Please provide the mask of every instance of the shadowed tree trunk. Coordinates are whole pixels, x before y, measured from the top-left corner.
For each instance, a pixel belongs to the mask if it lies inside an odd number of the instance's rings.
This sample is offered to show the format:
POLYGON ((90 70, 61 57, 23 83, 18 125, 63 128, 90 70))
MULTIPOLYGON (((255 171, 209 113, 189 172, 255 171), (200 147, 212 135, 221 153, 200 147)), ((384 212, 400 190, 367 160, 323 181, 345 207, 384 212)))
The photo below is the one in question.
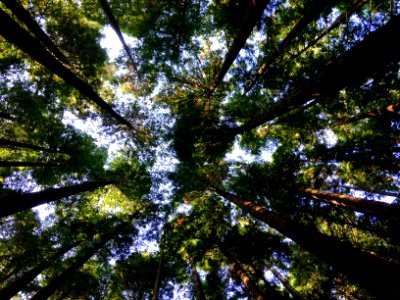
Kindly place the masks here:
POLYGON ((329 1, 322 1, 316 0, 310 5, 308 10, 305 13, 302 18, 298 21, 294 27, 283 40, 279 44, 275 51, 269 56, 266 62, 262 64, 262 65, 249 84, 244 93, 244 95, 247 94, 258 80, 264 73, 270 64, 274 62, 277 58, 285 52, 285 48, 289 47, 294 40, 303 32, 309 23, 318 18, 323 11, 332 8, 339 0, 329 1))
POLYGON ((217 245, 222 254, 225 256, 232 268, 236 274, 241 280, 250 294, 255 298, 253 299, 262 300, 266 299, 263 294, 261 290, 259 288, 251 279, 241 265, 227 248, 222 245, 222 243, 218 243, 217 245))
POLYGON ((80 267, 84 264, 102 248, 108 242, 114 238, 124 227, 131 226, 131 223, 121 223, 110 230, 101 236, 99 240, 93 242, 92 245, 81 251, 73 258, 71 264, 58 275, 52 278, 49 284, 43 288, 38 291, 30 300, 37 300, 48 299, 53 293, 61 288, 66 282, 72 278, 74 274, 78 271, 80 267))
POLYGON ((40 151, 48 153, 70 154, 65 152, 57 150, 30 144, 22 142, 15 141, 6 139, 0 138, 0 146, 11 147, 16 147, 20 148, 29 149, 37 151, 40 151))
POLYGON ((0 112, 0 118, 5 119, 10 121, 14 121, 16 118, 6 113, 2 112, 0 112))
POLYGON ((303 225, 284 218, 262 206, 252 203, 226 191, 214 186, 212 190, 216 191, 218 194, 236 205, 257 219, 261 220, 298 244, 308 251, 326 262, 345 274, 354 281, 359 283, 373 295, 381 298, 397 300, 400 296, 400 263, 390 261, 374 253, 355 248, 350 244, 339 240, 335 238, 321 233, 314 227, 303 225))
POLYGON ((4 195, 4 194, 0 196, 0 201, 4 204, 0 211, 0 217, 4 217, 10 215, 35 207, 42 204, 48 203, 70 196, 89 191, 94 190, 100 187, 108 185, 113 183, 113 181, 101 181, 97 182, 86 182, 79 184, 58 188, 52 188, 39 192, 30 193, 22 194, 15 193, 15 194, 4 195))
POLYGON ((130 61, 133 68, 137 74, 138 76, 138 72, 137 65, 127 44, 126 43, 124 38, 122 34, 118 23, 107 1, 108 0, 98 0, 110 24, 113 29, 117 35, 130 61))
POLYGON ((266 263, 266 266, 272 273, 283 285, 293 297, 293 299, 298 300, 304 300, 304 299, 295 289, 278 271, 274 268, 272 264, 268 263, 266 263))
POLYGON ((11 11, 18 19, 24 23, 35 36, 43 45, 45 47, 59 60, 65 64, 69 66, 68 60, 65 56, 42 29, 37 23, 26 9, 20 4, 18 0, 1 0, 11 11))
POLYGON ((351 123, 356 122, 363 119, 376 117, 380 116, 384 116, 397 115, 400 111, 400 104, 399 102, 384 107, 375 109, 368 112, 361 113, 348 118, 343 119, 343 120, 333 126, 338 126, 351 123))
POLYGON ((90 99, 116 120, 130 129, 133 129, 132 125, 119 114, 108 104, 92 89, 88 83, 80 79, 70 70, 66 67, 50 53, 34 38, 26 31, 6 13, 0 9, 0 34, 9 42, 13 44, 26 53, 53 73, 57 75, 78 90, 84 95, 90 99))
POLYGON ((41 273, 50 266, 63 255, 70 250, 81 243, 79 242, 75 242, 65 246, 59 249, 49 258, 41 262, 36 266, 25 272, 11 282, 7 284, 4 288, 0 290, 0 299, 9 299, 16 295, 20 291, 21 291, 33 280, 41 273))
POLYGON ((306 51, 311 47, 315 45, 317 42, 334 29, 336 28, 346 20, 350 18, 352 14, 358 10, 365 4, 371 1, 369 0, 357 0, 347 9, 338 17, 335 20, 331 25, 326 28, 314 39, 307 44, 307 46, 294 56, 292 59, 296 59, 298 57, 306 51))
POLYGON ((0 161, 0 167, 59 167, 63 164, 54 163, 42 162, 33 162, 13 161, 0 161))
POLYGON ((336 193, 312 189, 299 189, 299 195, 307 197, 330 204, 342 207, 347 208, 370 215, 377 216, 383 219, 391 218, 396 221, 400 221, 400 206, 388 204, 383 202, 356 197, 343 194, 336 193))
POLYGON ((236 36, 226 55, 223 63, 219 71, 216 75, 213 82, 208 91, 207 94, 208 97, 212 95, 220 83, 241 50, 245 44, 247 39, 250 35, 253 29, 262 16, 263 12, 270 0, 256 0, 251 3, 247 13, 244 18, 242 23, 236 33, 236 36))
POLYGON ((201 280, 196 267, 194 260, 190 255, 188 261, 191 271, 191 275, 192 279, 196 294, 196 299, 199 300, 206 300, 206 299, 202 286, 201 280))
POLYGON ((366 78, 378 72, 383 70, 385 66, 400 59, 400 44, 395 41, 394 36, 400 35, 400 15, 397 15, 379 29, 371 33, 367 36, 359 43, 329 65, 324 68, 318 75, 306 82, 299 88, 292 91, 285 97, 272 105, 267 109, 255 116, 249 121, 238 127, 231 128, 226 134, 236 135, 255 128, 300 106, 311 100, 321 101, 324 96, 337 92, 346 87, 358 85, 366 78), (370 57, 376 58, 372 61, 370 57))

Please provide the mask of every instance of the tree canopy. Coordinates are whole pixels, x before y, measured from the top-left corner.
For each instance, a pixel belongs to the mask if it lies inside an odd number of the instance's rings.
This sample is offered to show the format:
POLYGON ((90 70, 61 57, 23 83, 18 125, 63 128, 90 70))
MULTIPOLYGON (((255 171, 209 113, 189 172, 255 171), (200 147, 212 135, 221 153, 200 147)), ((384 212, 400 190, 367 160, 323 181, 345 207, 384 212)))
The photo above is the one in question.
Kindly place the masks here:
POLYGON ((132 0, 0 0, 0 299, 279 299, 400 299, 400 43, 400 4, 396 1, 364 0, 299 1, 289 0, 132 0))

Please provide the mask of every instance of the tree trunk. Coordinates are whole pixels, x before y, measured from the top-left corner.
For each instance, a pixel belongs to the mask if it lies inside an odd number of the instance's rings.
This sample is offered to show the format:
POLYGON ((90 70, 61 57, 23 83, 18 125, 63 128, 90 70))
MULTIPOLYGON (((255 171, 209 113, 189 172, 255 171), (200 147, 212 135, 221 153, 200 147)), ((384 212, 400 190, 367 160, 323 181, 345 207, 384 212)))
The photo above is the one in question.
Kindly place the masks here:
POLYGON ((14 117, 6 113, 0 111, 0 118, 5 119, 10 121, 14 121, 15 119, 14 117))
POLYGON ((317 0, 311 4, 309 9, 305 13, 303 17, 299 20, 293 28, 284 39, 279 44, 275 51, 269 56, 266 62, 262 64, 262 65, 258 71, 254 76, 243 94, 245 95, 249 92, 258 80, 264 73, 268 67, 272 63, 281 55, 285 52, 285 48, 289 47, 294 40, 303 32, 309 23, 318 18, 323 11, 328 9, 334 6, 339 0, 329 1, 321 1, 317 0))
POLYGON ((234 127, 230 129, 230 134, 235 135, 242 133, 255 128, 300 106, 311 100, 320 101, 326 96, 337 92, 346 87, 359 85, 365 78, 383 70, 385 66, 400 59, 400 43, 395 42, 394 36, 400 35, 400 14, 391 18, 389 22, 377 30, 371 33, 360 42, 345 53, 334 62, 327 66, 316 76, 307 82, 304 82, 301 87, 292 91, 284 98, 273 104, 266 110, 255 116, 249 121, 238 127, 234 127), (369 59, 374 56, 374 60, 369 59))
POLYGON ((58 275, 52 278, 49 284, 37 292, 30 300, 37 300, 48 299, 54 292, 62 287, 67 281, 72 279, 74 274, 76 273, 81 266, 85 263, 103 247, 104 247, 106 243, 114 238, 124 227, 131 226, 129 222, 127 223, 122 223, 116 226, 100 237, 98 241, 93 242, 93 244, 76 255, 73 260, 71 264, 58 275))
POLYGON ((272 273, 283 285, 293 297, 293 299, 298 300, 302 300, 304 299, 295 289, 270 263, 266 263, 266 266, 272 273))
POLYGON ((24 23, 35 36, 43 45, 45 47, 60 61, 69 66, 68 60, 66 57, 53 42, 32 17, 28 11, 16 0, 1 0, 11 11, 18 19, 24 23))
POLYGON ((26 143, 0 138, 0 144, 1 146, 10 147, 16 147, 38 151, 42 151, 48 153, 50 153, 69 154, 64 152, 53 149, 51 149, 44 147, 39 146, 26 143))
POLYGON ((262 300, 266 299, 263 294, 261 290, 259 288, 251 279, 241 265, 230 252, 227 248, 222 245, 222 243, 218 243, 218 247, 223 255, 226 257, 229 263, 234 271, 241 280, 242 281, 246 288, 253 297, 258 300, 262 300))
POLYGON ((39 192, 21 194, 1 195, 0 200, 3 204, 3 206, 0 212, 0 217, 4 217, 10 215, 35 207, 42 204, 48 203, 70 196, 89 191, 114 183, 113 181, 101 181, 97 182, 86 182, 79 184, 57 188, 52 188, 39 192))
POLYGON ((130 61, 133 68, 138 75, 138 73, 137 64, 136 64, 131 52, 127 44, 126 43, 124 38, 122 34, 118 23, 107 1, 108 0, 98 0, 110 24, 113 29, 117 35, 130 61))
POLYGON ((390 261, 374 253, 355 248, 349 243, 338 240, 335 238, 321 233, 314 227, 303 225, 284 218, 262 206, 253 203, 221 189, 217 187, 212 187, 218 194, 241 208, 257 219, 261 220, 298 244, 311 253, 315 255, 360 284, 373 295, 377 296, 380 299, 400 299, 400 263, 390 261))
POLYGON ((65 246, 61 248, 56 252, 51 257, 44 261, 39 264, 28 271, 25 272, 20 276, 6 285, 3 289, 0 290, 0 299, 10 299, 14 296, 20 291, 24 288, 41 273, 47 268, 54 264, 54 262, 67 252, 79 244, 81 242, 76 242, 65 246))
POLYGON ((400 104, 399 102, 384 107, 372 110, 368 112, 360 113, 349 118, 346 118, 341 121, 334 126, 338 126, 351 123, 356 122, 363 119, 376 117, 378 116, 393 115, 397 115, 400 111, 400 104))
POLYGON ((377 216, 384 220, 390 218, 396 221, 400 221, 400 206, 388 204, 383 202, 356 197, 343 194, 336 193, 312 189, 299 189, 299 195, 307 197, 330 204, 350 209, 370 215, 377 216))
POLYGON ((195 287, 196 297, 197 300, 206 300, 206 299, 202 286, 201 280, 199 275, 194 261, 192 257, 189 256, 188 262, 191 270, 191 274, 194 286, 195 287))
POLYGON ((252 1, 252 3, 248 9, 248 11, 244 18, 242 23, 236 33, 236 36, 226 55, 223 63, 219 71, 216 75, 212 84, 207 92, 207 96, 210 97, 214 92, 220 83, 241 50, 245 44, 247 39, 250 35, 253 29, 262 16, 263 12, 270 0, 255 0, 257 1, 252 1))
POLYGON ((52 55, 34 38, 17 23, 6 13, 0 9, 0 34, 9 42, 13 44, 26 53, 49 70, 63 79, 78 90, 84 95, 90 99, 116 120, 130 129, 133 129, 132 125, 120 115, 93 90, 88 83, 79 78, 52 55))
POLYGON ((57 163, 39 162, 33 162, 15 161, 0 161, 0 167, 59 167, 62 165, 57 163))
POLYGON ((159 264, 157 270, 156 278, 154 286, 152 300, 158 300, 159 296, 159 292, 161 285, 161 278, 162 260, 160 256, 160 259, 159 264))
POLYGON ((331 25, 326 28, 314 39, 307 44, 307 46, 294 56, 292 59, 296 59, 298 57, 306 51, 311 47, 315 45, 317 42, 334 29, 350 18, 352 14, 362 7, 362 6, 370 1, 371 0, 356 0, 353 4, 338 17, 335 20, 331 25))
POLYGON ((267 281, 262 271, 257 268, 252 264, 246 264, 248 267, 249 271, 264 282, 265 290, 266 290, 264 294, 266 299, 287 300, 289 296, 284 296, 278 293, 275 288, 271 285, 271 283, 267 281))

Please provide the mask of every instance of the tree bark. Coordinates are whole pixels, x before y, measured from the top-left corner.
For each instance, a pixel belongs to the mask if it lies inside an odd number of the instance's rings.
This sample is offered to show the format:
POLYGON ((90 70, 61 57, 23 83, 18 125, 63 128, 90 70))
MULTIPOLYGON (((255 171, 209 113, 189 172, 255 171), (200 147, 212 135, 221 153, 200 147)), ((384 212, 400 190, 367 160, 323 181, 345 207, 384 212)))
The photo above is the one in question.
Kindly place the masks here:
POLYGON ((258 300, 262 300, 266 299, 263 294, 261 290, 259 288, 251 279, 241 265, 230 252, 227 248, 222 245, 222 243, 218 243, 218 247, 223 255, 226 257, 233 270, 234 270, 237 275, 241 280, 250 294, 258 300))
POLYGON ((400 104, 399 102, 384 107, 375 109, 368 112, 360 113, 351 117, 343 119, 343 120, 338 122, 336 125, 337 126, 343 125, 351 123, 356 122, 363 119, 376 117, 378 116, 393 115, 397 115, 400 111, 400 104))
POLYGON ((0 202, 4 203, 0 213, 0 217, 4 217, 10 215, 35 207, 42 204, 48 203, 70 196, 89 191, 96 189, 100 187, 108 185, 113 183, 113 181, 101 181, 97 182, 86 182, 79 184, 57 188, 52 188, 39 192, 21 194, 7 195, 0 195, 0 202))
POLYGON ((272 63, 281 55, 285 52, 285 48, 289 47, 294 40, 303 32, 307 25, 318 17, 323 11, 332 7, 338 2, 338 0, 330 1, 322 1, 316 0, 311 7, 307 10, 303 16, 296 24, 293 28, 283 40, 279 44, 275 51, 269 56, 266 62, 262 64, 262 65, 258 71, 254 76, 250 82, 244 93, 245 96, 252 88, 258 80, 264 73, 268 67, 272 63))
POLYGON ((356 0, 353 4, 338 17, 337 17, 333 23, 322 31, 315 39, 308 43, 308 45, 293 57, 292 58, 292 59, 296 59, 298 57, 314 45, 321 39, 330 32, 341 24, 346 20, 350 18, 351 15, 359 9, 365 4, 369 2, 371 0, 356 0))
POLYGON ((33 162, 15 161, 0 161, 0 167, 59 167, 62 165, 57 163, 39 162, 33 162))
POLYGON ((330 204, 350 209, 370 215, 377 216, 383 219, 387 219, 390 218, 396 221, 400 221, 400 206, 388 204, 383 202, 356 197, 343 194, 336 193, 318 190, 307 188, 309 189, 299 189, 299 195, 307 197, 330 204))
POLYGON ((0 34, 9 42, 13 44, 26 53, 53 73, 57 75, 78 90, 84 95, 90 99, 116 120, 130 129, 134 129, 132 125, 120 115, 95 92, 88 83, 79 78, 70 70, 66 67, 50 53, 34 38, 26 31, 6 13, 0 9, 0 34))
POLYGON ((76 242, 65 246, 59 249, 49 258, 40 263, 36 266, 25 272, 20 276, 11 282, 7 284, 4 288, 0 290, 0 299, 10 299, 14 296, 20 291, 21 291, 37 276, 50 266, 63 255, 70 250, 79 244, 81 242, 76 242))
POLYGON ((365 78, 383 70, 385 66, 400 59, 400 44, 396 42, 392 37, 400 35, 400 15, 395 16, 382 27, 366 36, 363 40, 329 65, 315 77, 307 82, 304 82, 301 87, 292 91, 286 97, 271 105, 268 109, 253 117, 252 119, 240 126, 231 128, 229 134, 236 135, 255 128, 300 106, 311 100, 320 101, 324 97, 328 95, 350 86, 355 86, 361 83, 365 78), (374 61, 369 58, 374 56, 374 61))
POLYGON ((57 150, 30 144, 22 142, 15 141, 6 139, 0 138, 0 144, 1 146, 10 147, 16 147, 20 148, 29 149, 37 151, 42 151, 48 153, 53 153, 66 154, 70 154, 68 153, 57 150))
POLYGON ((270 0, 256 0, 251 3, 247 13, 244 18, 242 23, 236 33, 236 36, 226 55, 223 63, 219 71, 216 75, 212 84, 207 92, 207 96, 210 97, 214 92, 220 83, 241 50, 245 44, 253 29, 262 16, 263 12, 270 0))
POLYGON ((24 23, 35 36, 43 45, 45 47, 60 61, 69 66, 68 60, 66 57, 53 42, 32 17, 28 11, 16 0, 1 0, 11 11, 18 19, 24 23))
POLYGON ((252 203, 217 187, 213 186, 212 190, 216 191, 218 194, 241 208, 257 219, 261 220, 298 244, 311 253, 312 253, 346 275, 351 279, 360 284, 373 295, 379 298, 390 299, 399 299, 400 295, 400 263, 390 261, 374 253, 355 248, 351 244, 321 233, 314 227, 303 225, 284 218, 262 206, 252 203))
POLYGON ((118 234, 120 230, 130 225, 130 223, 121 223, 110 230, 100 237, 99 241, 94 241, 93 244, 76 255, 71 264, 60 274, 56 276, 51 280, 49 284, 37 292, 30 300, 37 300, 48 299, 56 290, 61 288, 65 283, 67 281, 71 279, 81 266, 85 263, 103 247, 104 247, 106 243, 114 238, 118 234))
POLYGON ((267 263, 266 262, 266 266, 272 273, 283 285, 293 297, 293 299, 298 300, 304 300, 304 299, 289 282, 271 265, 273 264, 267 263))
POLYGON ((98 0, 110 24, 113 29, 117 35, 130 61, 133 68, 138 75, 138 73, 137 64, 136 64, 131 52, 127 44, 126 43, 124 38, 122 34, 118 23, 107 1, 108 0, 98 0))
POLYGON ((196 296, 197 300, 206 300, 206 299, 202 286, 201 280, 199 275, 194 261, 192 257, 190 255, 188 261, 191 270, 191 274, 193 283, 195 288, 196 296))

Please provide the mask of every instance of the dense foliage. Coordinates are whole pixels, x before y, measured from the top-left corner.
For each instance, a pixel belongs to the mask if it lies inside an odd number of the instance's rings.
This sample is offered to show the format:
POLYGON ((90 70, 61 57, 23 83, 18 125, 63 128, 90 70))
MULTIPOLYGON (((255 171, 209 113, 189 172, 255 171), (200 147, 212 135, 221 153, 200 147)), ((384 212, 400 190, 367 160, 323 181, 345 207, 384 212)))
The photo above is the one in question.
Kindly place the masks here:
POLYGON ((400 2, 388 0, 303 0, 148 0, 0 0, 0 299, 400 299, 400 114, 400 2), (121 50, 112 56, 109 48, 121 50))

